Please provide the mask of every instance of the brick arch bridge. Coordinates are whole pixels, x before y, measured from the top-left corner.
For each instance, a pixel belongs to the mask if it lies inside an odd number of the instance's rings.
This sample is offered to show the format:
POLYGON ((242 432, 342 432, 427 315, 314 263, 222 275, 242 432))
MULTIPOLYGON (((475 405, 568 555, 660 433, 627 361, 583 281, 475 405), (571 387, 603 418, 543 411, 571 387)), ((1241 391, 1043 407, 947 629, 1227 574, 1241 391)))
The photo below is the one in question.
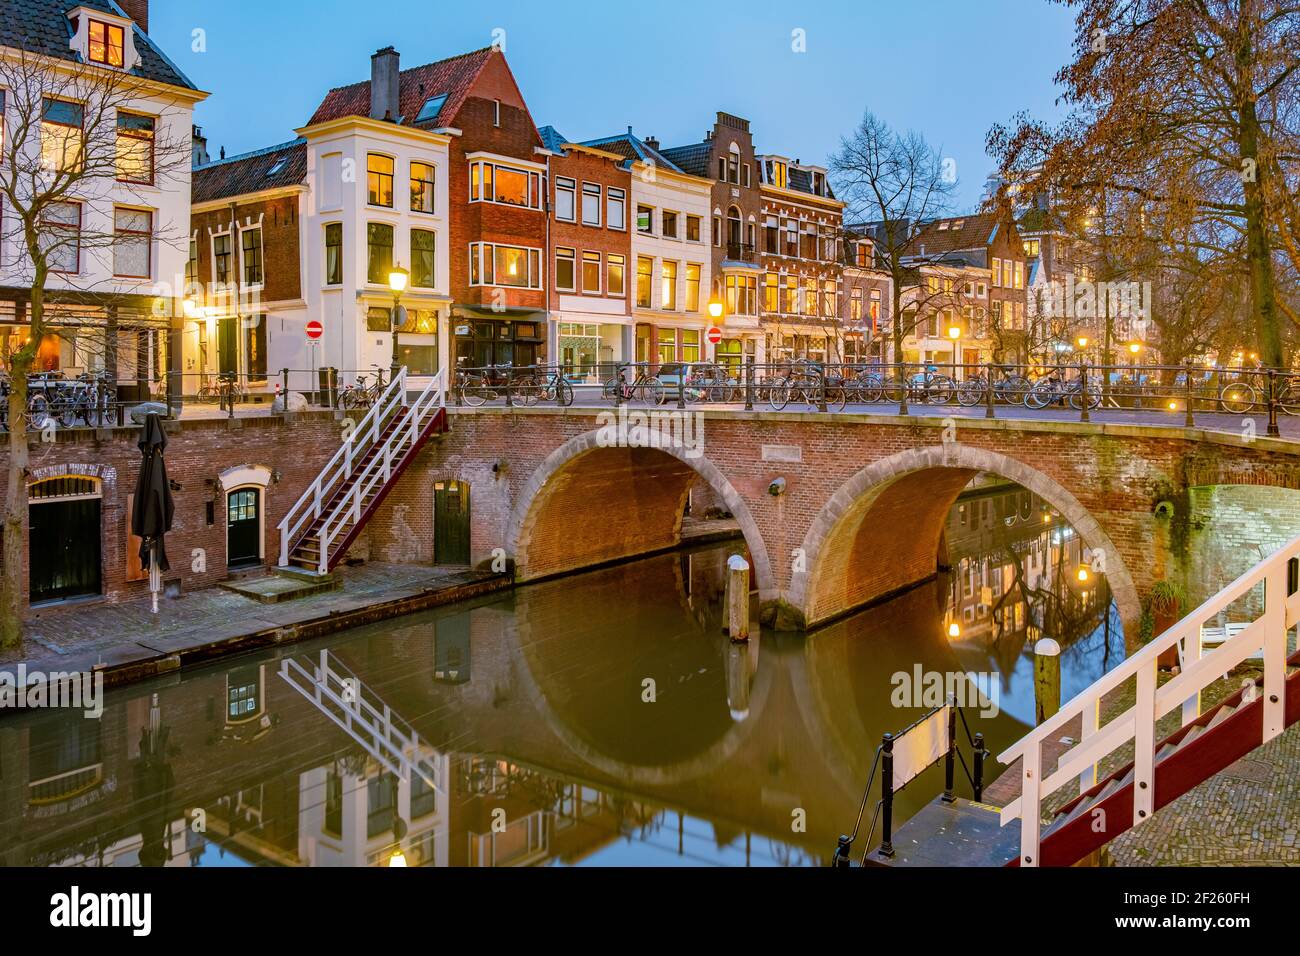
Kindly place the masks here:
POLYGON ((693 410, 703 430, 699 458, 658 440, 649 447, 604 447, 598 431, 609 420, 593 408, 453 409, 451 432, 424 449, 370 525, 371 550, 390 542, 393 507, 410 502, 408 521, 432 551, 431 481, 453 475, 471 484, 471 557, 478 564, 505 552, 521 582, 551 577, 675 546, 680 538, 682 506, 690 489, 735 515, 748 544, 766 620, 791 628, 821 623, 933 576, 941 560, 941 519, 970 476, 986 470, 1021 483, 1062 512, 1092 549, 1099 549, 1127 626, 1135 624, 1142 598, 1157 578, 1169 536, 1163 503, 1172 503, 1176 518, 1192 487, 1241 484, 1300 489, 1300 443, 1179 427, 976 419, 693 410), (768 493, 776 479, 785 479, 782 495, 768 493))

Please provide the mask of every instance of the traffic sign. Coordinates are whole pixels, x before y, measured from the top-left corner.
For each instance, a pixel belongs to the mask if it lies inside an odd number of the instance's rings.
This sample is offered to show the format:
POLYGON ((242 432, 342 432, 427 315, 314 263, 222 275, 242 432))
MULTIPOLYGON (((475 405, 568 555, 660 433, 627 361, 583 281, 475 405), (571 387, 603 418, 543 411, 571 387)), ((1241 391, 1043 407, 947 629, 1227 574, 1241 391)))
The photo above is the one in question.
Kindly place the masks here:
POLYGON ((323 328, 322 323, 316 320, 310 320, 306 326, 306 334, 309 340, 313 340, 320 339, 323 334, 323 328))
POLYGON ((716 345, 720 343, 722 336, 722 330, 718 327, 715 326, 708 329, 706 335, 707 341, 711 344, 716 345))

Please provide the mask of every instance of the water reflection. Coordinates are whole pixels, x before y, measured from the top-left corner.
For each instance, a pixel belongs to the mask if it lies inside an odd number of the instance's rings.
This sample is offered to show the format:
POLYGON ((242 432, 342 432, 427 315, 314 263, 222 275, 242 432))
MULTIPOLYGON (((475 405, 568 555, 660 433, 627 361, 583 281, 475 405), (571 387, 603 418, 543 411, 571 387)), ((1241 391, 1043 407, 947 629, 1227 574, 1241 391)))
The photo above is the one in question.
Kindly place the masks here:
MULTIPOLYGON (((890 677, 899 670, 994 671, 1003 686, 1001 715, 977 722, 994 751, 1021 735, 1032 709, 1032 672, 1025 648, 1040 632, 1061 640, 1067 695, 1121 658, 1121 637, 1103 580, 1077 581, 1082 547, 1070 529, 1021 489, 989 488, 970 492, 954 509, 946 536, 951 574, 809 636, 765 635, 735 647, 722 634, 723 568, 732 545, 666 555, 376 626, 110 694, 101 721, 70 714, 31 714, 0 720, 0 863, 7 865, 671 865, 813 865, 822 862, 855 812, 867 765, 882 732, 900 729, 921 712, 890 705, 890 677)), ((937 767, 901 793, 896 812, 903 819, 938 791, 937 767)))

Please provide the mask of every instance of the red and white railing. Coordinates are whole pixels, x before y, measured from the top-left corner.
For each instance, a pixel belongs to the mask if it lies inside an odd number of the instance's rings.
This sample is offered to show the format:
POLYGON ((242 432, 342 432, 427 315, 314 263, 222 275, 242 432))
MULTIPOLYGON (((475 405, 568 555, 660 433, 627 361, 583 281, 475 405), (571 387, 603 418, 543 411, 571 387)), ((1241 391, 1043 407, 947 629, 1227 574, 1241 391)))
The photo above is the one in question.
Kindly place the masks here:
POLYGON ((415 399, 411 400, 406 389, 407 375, 403 366, 374 404, 351 431, 338 450, 278 525, 280 533, 280 566, 286 566, 297 541, 311 530, 324 515, 317 534, 319 541, 319 574, 327 574, 330 566, 330 545, 351 525, 362 520, 362 502, 370 492, 382 487, 393 477, 395 468, 419 442, 425 430, 439 411, 446 407, 443 372, 436 374, 415 399), (388 426, 405 409, 405 416, 398 427, 385 435, 388 426))
POLYGON ((1287 634, 1300 620, 1300 595, 1296 588, 1296 568, 1300 566, 1300 536, 1243 575, 1082 692, 1051 717, 997 757, 1005 766, 1021 759, 1021 796, 1002 809, 1002 826, 1018 818, 1021 822, 1020 866, 1038 866, 1043 799, 1076 778, 1080 795, 1095 786, 1098 761, 1132 740, 1134 744, 1133 823, 1138 826, 1154 813, 1157 720, 1181 705, 1183 727, 1199 717, 1201 691, 1243 661, 1263 652, 1263 743, 1275 737, 1285 729, 1287 634), (1236 635, 1202 653, 1201 626, 1263 584, 1262 612, 1236 635), (1081 739, 1060 756, 1056 769, 1044 779, 1042 772, 1042 743, 1059 738, 1074 719, 1081 718, 1081 739), (1136 678, 1136 704, 1103 725, 1099 725, 1100 700, 1132 678, 1136 678), (1157 682, 1157 661, 1163 652, 1181 645, 1182 671, 1160 687, 1157 682))

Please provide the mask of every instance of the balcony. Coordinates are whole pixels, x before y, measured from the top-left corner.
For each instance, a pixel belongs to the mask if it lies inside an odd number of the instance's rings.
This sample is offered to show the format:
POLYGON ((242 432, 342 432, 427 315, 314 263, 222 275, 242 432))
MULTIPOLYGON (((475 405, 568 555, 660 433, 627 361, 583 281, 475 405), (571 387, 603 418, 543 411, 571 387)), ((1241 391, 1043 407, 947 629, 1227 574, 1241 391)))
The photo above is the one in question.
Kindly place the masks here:
POLYGON ((726 258, 729 260, 750 263, 756 262, 756 252, 755 247, 751 244, 732 242, 726 243, 726 258))

